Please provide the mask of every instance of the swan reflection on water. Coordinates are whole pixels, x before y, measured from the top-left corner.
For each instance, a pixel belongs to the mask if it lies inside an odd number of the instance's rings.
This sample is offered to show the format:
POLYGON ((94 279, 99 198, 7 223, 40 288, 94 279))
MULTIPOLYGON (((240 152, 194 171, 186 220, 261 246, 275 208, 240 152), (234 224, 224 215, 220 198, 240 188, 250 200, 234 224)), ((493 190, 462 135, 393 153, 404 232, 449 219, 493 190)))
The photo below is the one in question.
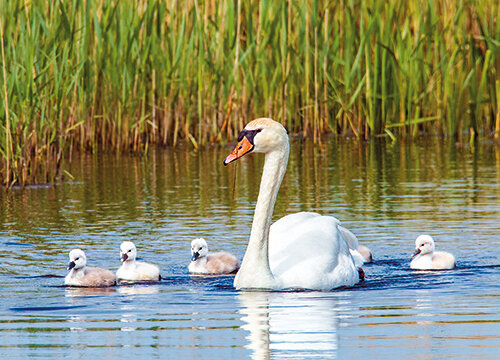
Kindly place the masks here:
POLYGON ((338 335, 337 330, 339 323, 336 300, 316 292, 276 292, 246 291, 238 294, 238 298, 241 304, 240 314, 242 315, 241 320, 246 323, 240 327, 249 332, 247 339, 249 343, 245 346, 252 350, 254 359, 280 358, 288 358, 292 357, 303 358, 336 358, 338 346, 338 335))

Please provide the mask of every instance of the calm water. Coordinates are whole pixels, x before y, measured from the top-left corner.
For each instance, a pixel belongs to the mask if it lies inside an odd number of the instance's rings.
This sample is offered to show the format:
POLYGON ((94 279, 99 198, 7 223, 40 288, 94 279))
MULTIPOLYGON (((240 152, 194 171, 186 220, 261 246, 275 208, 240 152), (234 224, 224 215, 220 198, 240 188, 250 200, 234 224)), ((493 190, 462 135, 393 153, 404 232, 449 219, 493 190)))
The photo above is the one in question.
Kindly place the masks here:
POLYGON ((433 358, 498 359, 500 351, 500 147, 481 143, 472 148, 433 140, 406 146, 331 139, 322 153, 309 142, 294 142, 288 171, 279 194, 274 218, 305 209, 335 215, 374 251, 375 262, 365 266, 367 281, 353 288, 324 292, 237 292, 232 286, 232 277, 189 277, 186 267, 190 260, 190 240, 203 235, 212 250, 227 250, 242 258, 246 246, 263 163, 261 156, 247 156, 235 166, 223 167, 222 161, 230 149, 209 148, 197 153, 179 149, 158 150, 146 157, 81 157, 67 166, 75 180, 55 186, 0 192, 0 359, 49 358, 84 359, 165 358, 251 358, 428 359, 433 358), (160 265, 165 279, 157 283, 101 289, 73 289, 62 286, 69 249, 80 247, 86 251, 90 265, 118 269, 120 243, 124 240, 135 241, 142 259, 160 265), (416 236, 423 233, 434 235, 438 248, 456 254, 458 265, 456 270, 435 272, 412 271, 408 267, 416 236))

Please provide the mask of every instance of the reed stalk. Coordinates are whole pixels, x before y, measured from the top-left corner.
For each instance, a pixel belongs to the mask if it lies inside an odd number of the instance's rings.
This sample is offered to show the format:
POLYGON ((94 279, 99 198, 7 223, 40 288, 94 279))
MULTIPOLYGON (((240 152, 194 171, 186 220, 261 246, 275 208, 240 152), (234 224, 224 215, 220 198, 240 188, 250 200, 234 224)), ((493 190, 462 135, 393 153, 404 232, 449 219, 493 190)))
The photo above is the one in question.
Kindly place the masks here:
POLYGON ((7 81, 6 65, 4 44, 3 20, 0 16, 0 35, 1 47, 2 61, 3 83, 4 99, 5 121, 5 147, 2 151, 3 157, 5 161, 5 168, 6 170, 2 177, 2 178, 6 177, 4 181, 7 188, 10 186, 10 178, 11 172, 10 163, 12 150, 11 145, 10 120, 8 100, 7 81))

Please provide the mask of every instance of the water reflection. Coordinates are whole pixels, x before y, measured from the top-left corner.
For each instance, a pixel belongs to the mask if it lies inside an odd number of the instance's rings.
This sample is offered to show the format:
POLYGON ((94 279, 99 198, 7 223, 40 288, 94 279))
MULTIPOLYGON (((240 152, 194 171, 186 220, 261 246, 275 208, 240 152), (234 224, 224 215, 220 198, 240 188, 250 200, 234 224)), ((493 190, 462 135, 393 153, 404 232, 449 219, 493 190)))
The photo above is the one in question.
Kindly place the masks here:
POLYGON ((412 308, 418 312, 415 314, 416 320, 416 324, 422 326, 429 326, 434 323, 432 319, 432 313, 433 305, 431 296, 432 296, 430 289, 420 289, 415 291, 415 306, 412 308))
MULTIPOLYGON (((122 312, 120 320, 121 325, 120 328, 121 331, 125 331, 127 332, 132 331, 136 331, 137 329, 137 316, 135 312, 136 310, 137 312, 137 307, 134 305, 130 304, 126 304, 119 307, 122 312)), ((125 346, 130 346, 133 344, 122 344, 125 346)))
POLYGON ((241 327, 249 332, 247 347, 252 350, 254 359, 284 358, 336 358, 338 346, 338 335, 337 330, 339 322, 339 317, 336 308, 338 302, 327 294, 312 292, 251 292, 239 292, 238 297, 241 304, 240 314, 242 314, 241 320, 246 323, 241 327))
POLYGON ((238 297, 242 308, 238 311, 243 315, 240 319, 246 323, 240 327, 250 332, 247 337, 248 343, 246 347, 252 350, 254 359, 270 359, 270 339, 269 308, 269 301, 270 293, 266 292, 239 292, 238 297))
POLYGON ((117 288, 119 293, 123 295, 129 296, 136 295, 149 295, 158 293, 160 289, 158 285, 122 285, 117 288))
POLYGON ((95 287, 65 287, 65 296, 69 298, 77 298, 82 297, 97 296, 110 295, 115 293, 116 289, 112 287, 101 287, 103 288, 95 287))
POLYGON ((85 317, 79 316, 70 316, 68 320, 70 332, 81 332, 86 331, 86 328, 78 325, 81 325, 83 323, 87 322, 86 321, 85 317))

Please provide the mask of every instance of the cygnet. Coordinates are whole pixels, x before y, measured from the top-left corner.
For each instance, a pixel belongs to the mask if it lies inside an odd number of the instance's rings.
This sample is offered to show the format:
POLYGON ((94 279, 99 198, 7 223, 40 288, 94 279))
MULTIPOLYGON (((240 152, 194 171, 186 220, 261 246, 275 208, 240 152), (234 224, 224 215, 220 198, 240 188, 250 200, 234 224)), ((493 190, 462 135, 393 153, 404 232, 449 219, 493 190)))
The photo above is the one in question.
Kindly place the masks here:
POLYGON ((112 272, 106 269, 94 267, 87 267, 86 265, 87 259, 85 253, 80 249, 74 249, 70 251, 69 256, 70 261, 68 267, 69 273, 65 278, 65 284, 72 286, 99 287, 103 287, 116 285, 116 277, 112 272))
POLYGON ((415 241, 416 247, 414 254, 413 253, 414 258, 410 264, 411 269, 428 270, 450 269, 454 268, 456 264, 455 257, 450 253, 439 251, 434 251, 435 247, 434 241, 430 235, 419 235, 415 241))
POLYGON ((365 263, 369 263, 373 261, 373 256, 371 251, 368 247, 363 245, 359 245, 357 250, 361 255, 363 258, 365 263))
POLYGON ((359 244, 359 242, 357 238, 352 232, 340 225, 338 225, 338 228, 342 234, 349 248, 349 250, 353 258, 355 265, 359 268, 365 263, 371 262, 373 259, 371 251, 368 247, 359 244))
POLYGON ((234 256, 226 252, 208 253, 208 246, 204 238, 197 238, 191 242, 191 251, 192 257, 191 262, 188 267, 190 273, 199 274, 229 274, 236 273, 239 268, 239 260, 234 256))
POLYGON ((122 265, 117 271, 116 275, 119 280, 134 281, 156 281, 161 280, 160 272, 159 268, 155 265, 148 263, 136 261, 137 251, 135 244, 129 241, 124 241, 120 247, 120 253, 122 265))

